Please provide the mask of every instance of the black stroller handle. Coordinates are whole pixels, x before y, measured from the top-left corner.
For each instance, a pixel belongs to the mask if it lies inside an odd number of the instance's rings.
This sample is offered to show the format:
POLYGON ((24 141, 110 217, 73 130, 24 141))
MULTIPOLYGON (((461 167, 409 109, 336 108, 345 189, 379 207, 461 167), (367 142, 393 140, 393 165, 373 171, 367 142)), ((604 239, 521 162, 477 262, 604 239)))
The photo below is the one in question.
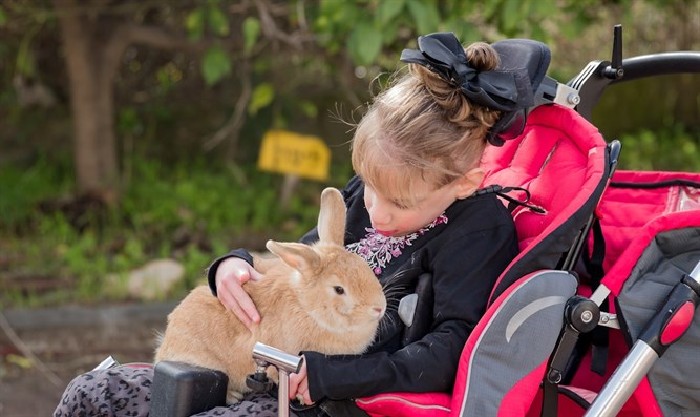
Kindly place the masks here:
POLYGON ((576 107, 577 112, 591 122, 593 109, 597 104, 603 92, 609 85, 624 82, 650 77, 688 73, 700 73, 700 51, 673 51, 639 56, 623 59, 616 78, 609 76, 610 61, 592 61, 574 78, 566 84, 577 90, 581 100, 576 107))
POLYGON ((687 73, 700 73, 700 51, 673 51, 667 52, 633 57, 622 60, 622 64, 624 71, 624 77, 611 81, 612 84, 649 77, 687 73))

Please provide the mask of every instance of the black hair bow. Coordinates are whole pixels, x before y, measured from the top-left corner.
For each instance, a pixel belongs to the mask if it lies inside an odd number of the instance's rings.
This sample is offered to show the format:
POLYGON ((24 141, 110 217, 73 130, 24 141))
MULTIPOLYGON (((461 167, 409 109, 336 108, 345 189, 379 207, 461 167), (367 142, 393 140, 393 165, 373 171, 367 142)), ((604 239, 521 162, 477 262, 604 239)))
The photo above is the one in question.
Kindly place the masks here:
POLYGON ((436 33, 418 37, 419 50, 411 49, 404 49, 400 58, 403 62, 419 64, 439 74, 442 78, 459 86, 468 99, 479 105, 493 109, 509 112, 532 106, 534 101, 527 70, 512 69, 506 70, 501 69, 482 71, 470 67, 463 47, 458 39, 451 33, 436 33))

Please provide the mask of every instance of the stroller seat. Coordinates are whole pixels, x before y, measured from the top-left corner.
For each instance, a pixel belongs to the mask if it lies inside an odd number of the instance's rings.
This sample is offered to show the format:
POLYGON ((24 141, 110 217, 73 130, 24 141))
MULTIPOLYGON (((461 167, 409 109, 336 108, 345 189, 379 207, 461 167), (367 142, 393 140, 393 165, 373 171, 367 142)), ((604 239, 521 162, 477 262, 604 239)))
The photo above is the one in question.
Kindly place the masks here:
MULTIPOLYGON (((593 281, 597 280, 619 324, 618 328, 598 329, 606 332, 607 370, 601 375, 591 370, 593 350, 588 349, 570 384, 577 389, 588 391, 595 397, 609 381, 612 373, 642 334, 647 324, 656 319, 666 299, 685 274, 689 273, 700 260, 700 174, 684 172, 634 171, 617 171, 604 194, 598 209, 599 231, 591 236, 588 242, 591 254, 600 251, 602 258, 589 260, 589 272, 593 274, 593 281)), ((700 379, 687 377, 700 372, 700 364, 696 350, 700 343, 700 320, 697 315, 679 340, 670 345, 651 370, 636 386, 621 387, 631 392, 630 399, 620 408, 619 416, 651 417, 697 415, 690 411, 700 412, 700 400, 696 394, 700 389, 700 379)), ((591 404, 587 401, 558 415, 581 416, 591 404)))
POLYGON ((371 416, 525 416, 537 392, 562 325, 566 301, 576 293, 577 277, 562 269, 569 252, 575 247, 595 208, 609 179, 610 167, 608 148, 598 130, 573 110, 556 104, 538 106, 530 113, 523 133, 503 146, 488 148, 481 164, 487 173, 484 186, 496 185, 521 187, 531 194, 528 203, 542 209, 535 211, 519 204, 512 209, 521 251, 496 282, 486 314, 472 332, 463 351, 452 393, 386 393, 356 400, 357 404, 371 416))

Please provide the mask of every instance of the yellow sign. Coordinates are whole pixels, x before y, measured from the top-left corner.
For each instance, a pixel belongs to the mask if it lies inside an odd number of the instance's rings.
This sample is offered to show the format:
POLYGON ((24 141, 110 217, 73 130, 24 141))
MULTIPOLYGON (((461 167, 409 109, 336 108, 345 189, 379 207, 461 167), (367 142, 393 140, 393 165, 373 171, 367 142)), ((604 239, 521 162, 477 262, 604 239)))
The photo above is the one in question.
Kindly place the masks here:
POLYGON ((331 153, 324 141, 317 137, 281 130, 269 130, 263 138, 258 161, 258 169, 289 174, 295 174, 305 178, 321 181, 327 180, 330 165, 331 153))

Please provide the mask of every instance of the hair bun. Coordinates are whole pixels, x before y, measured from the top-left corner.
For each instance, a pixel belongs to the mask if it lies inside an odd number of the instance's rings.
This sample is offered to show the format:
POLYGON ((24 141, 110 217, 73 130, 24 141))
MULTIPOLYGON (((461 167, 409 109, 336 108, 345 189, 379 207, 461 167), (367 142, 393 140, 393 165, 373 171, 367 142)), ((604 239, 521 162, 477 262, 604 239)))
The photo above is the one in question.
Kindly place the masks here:
MULTIPOLYGON (((445 118, 449 121, 465 128, 483 130, 484 134, 498 119, 500 112, 474 104, 468 100, 463 91, 461 86, 444 78, 438 73, 418 64, 409 64, 410 71, 415 76, 445 113, 445 118)), ((488 71, 497 68, 499 60, 496 50, 486 42, 474 42, 464 49, 469 65, 473 68, 480 71, 488 71)))
POLYGON ((498 55, 495 49, 490 45, 484 42, 476 42, 469 45, 465 50, 468 62, 472 67, 480 71, 489 71, 497 68, 499 61, 498 55))

